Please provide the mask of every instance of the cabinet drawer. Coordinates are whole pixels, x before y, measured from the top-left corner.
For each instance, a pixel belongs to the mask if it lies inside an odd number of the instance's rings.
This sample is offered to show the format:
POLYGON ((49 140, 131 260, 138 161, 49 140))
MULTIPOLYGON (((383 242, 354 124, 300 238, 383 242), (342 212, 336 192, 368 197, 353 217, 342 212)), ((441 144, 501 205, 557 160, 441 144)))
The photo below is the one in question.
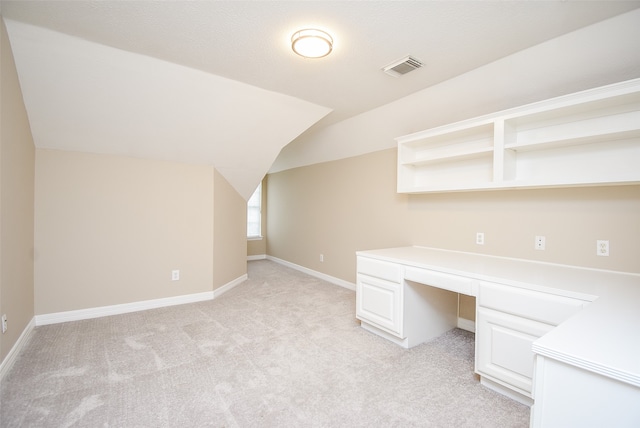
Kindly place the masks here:
POLYGON ((481 282, 479 289, 478 306, 492 309, 537 321, 543 322, 554 326, 558 325, 568 318, 582 309, 585 302, 577 299, 497 284, 481 282))
POLYGON ((464 277, 452 274, 419 268, 407 267, 406 266, 404 278, 407 280, 451 291, 468 295, 474 295, 473 288, 474 280, 464 277))
POLYGON ((373 277, 378 278, 397 283, 400 283, 402 278, 402 269, 400 265, 363 257, 357 257, 357 272, 363 274, 373 277))

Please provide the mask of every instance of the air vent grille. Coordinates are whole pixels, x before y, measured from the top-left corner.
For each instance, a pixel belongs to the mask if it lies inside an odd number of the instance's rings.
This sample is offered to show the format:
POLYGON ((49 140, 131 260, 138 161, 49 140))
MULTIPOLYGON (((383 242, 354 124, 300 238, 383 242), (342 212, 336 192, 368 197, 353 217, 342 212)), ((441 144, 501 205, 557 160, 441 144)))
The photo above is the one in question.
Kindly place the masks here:
POLYGON ((419 60, 411 56, 407 56, 384 67, 382 70, 386 73, 394 77, 398 77, 423 66, 423 63, 419 60))

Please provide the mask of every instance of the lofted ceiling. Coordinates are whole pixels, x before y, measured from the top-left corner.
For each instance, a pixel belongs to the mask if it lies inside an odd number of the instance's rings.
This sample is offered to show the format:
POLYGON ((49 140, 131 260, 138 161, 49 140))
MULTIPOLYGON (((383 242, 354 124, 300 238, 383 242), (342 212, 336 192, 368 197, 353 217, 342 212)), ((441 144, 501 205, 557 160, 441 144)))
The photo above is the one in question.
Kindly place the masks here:
POLYGON ((7 27, 36 147, 111 154, 214 165, 246 200, 286 145, 304 140, 295 150, 302 151, 314 141, 306 136, 541 43, 640 7, 639 1, 143 1, 0 1, 1 12, 7 27), (335 40, 333 53, 323 59, 303 59, 290 50, 290 37, 297 29, 316 27, 330 32, 335 40), (382 72, 382 67, 409 54, 424 62, 424 67, 397 79, 382 72))

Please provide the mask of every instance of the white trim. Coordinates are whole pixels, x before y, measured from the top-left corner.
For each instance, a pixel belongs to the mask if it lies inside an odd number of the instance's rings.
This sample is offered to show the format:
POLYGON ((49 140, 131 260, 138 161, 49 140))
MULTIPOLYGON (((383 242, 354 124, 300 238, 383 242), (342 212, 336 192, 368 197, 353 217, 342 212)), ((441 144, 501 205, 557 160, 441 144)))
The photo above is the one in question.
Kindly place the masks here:
POLYGON ((247 261, 249 261, 262 260, 267 258, 266 254, 263 254, 259 255, 255 255, 247 256, 247 261))
POLYGON ((266 257, 267 259, 286 266, 323 280, 331 283, 348 289, 353 291, 357 290, 355 284, 349 282, 326 274, 316 271, 310 269, 275 257, 268 255, 266 257))
POLYGON ((531 348, 535 354, 546 357, 553 360, 579 368, 625 383, 640 387, 640 378, 636 375, 622 370, 618 370, 607 365, 594 362, 588 359, 584 359, 549 348, 543 347, 534 342, 531 348))
POLYGON ((396 344, 402 347, 402 348, 409 349, 409 345, 408 340, 406 337, 403 339, 397 337, 377 327, 370 324, 365 321, 360 320, 361 326, 364 330, 379 336, 396 344))
POLYGON ((213 299, 218 298, 225 293, 229 291, 246 280, 247 280, 248 276, 246 273, 245 274, 235 279, 220 287, 213 291, 213 299))
POLYGON ((529 407, 532 407, 534 403, 533 399, 529 397, 511 389, 510 387, 504 386, 490 379, 485 378, 484 376, 480 376, 480 381, 481 385, 485 387, 508 397, 520 403, 529 407))
POLYGON ((106 316, 116 315, 145 310, 210 300, 219 297, 226 292, 247 279, 247 273, 240 277, 212 291, 191 294, 136 302, 92 308, 69 311, 39 315, 35 315, 35 325, 38 326, 103 317, 106 316))
POLYGON ((21 351, 28 342, 35 327, 35 316, 27 325, 16 342, 2 362, 0 364, 0 382, 11 368, 17 357, 21 351))
POLYGON ((458 317, 457 322, 457 327, 463 330, 469 331, 470 332, 475 333, 476 329, 475 323, 474 321, 463 318, 458 317))
POLYGON ((122 314, 139 311, 202 301, 214 299, 213 291, 207 292, 164 298, 121 304, 91 308, 61 312, 40 315, 36 315, 36 326, 40 326, 65 322, 82 320, 122 314))

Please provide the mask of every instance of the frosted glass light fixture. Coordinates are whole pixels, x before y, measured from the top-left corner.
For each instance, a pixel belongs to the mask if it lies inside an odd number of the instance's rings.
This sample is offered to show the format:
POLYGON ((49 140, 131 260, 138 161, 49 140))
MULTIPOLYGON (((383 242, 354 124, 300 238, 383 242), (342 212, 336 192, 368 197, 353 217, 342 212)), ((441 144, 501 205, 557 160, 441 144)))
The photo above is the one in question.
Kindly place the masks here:
POLYGON ((295 32, 291 39, 291 46, 294 52, 299 55, 308 58, 319 58, 327 56, 332 51, 333 41, 332 37, 326 32, 316 29, 305 29, 295 32))

